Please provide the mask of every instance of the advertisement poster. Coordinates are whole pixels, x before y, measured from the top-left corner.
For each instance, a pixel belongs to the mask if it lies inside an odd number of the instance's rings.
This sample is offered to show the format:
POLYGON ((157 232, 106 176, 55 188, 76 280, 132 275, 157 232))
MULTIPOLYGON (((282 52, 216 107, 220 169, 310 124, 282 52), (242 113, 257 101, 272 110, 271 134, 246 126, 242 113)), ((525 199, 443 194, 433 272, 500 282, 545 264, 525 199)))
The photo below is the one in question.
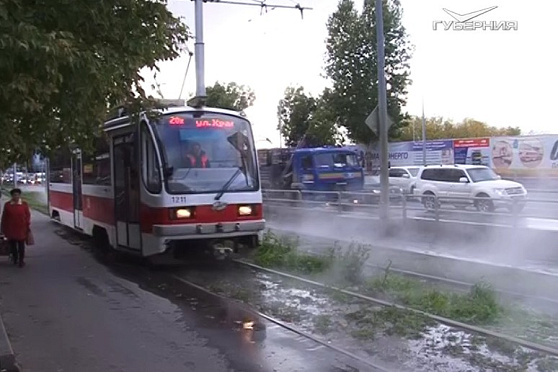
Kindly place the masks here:
POLYGON ((491 162, 491 157, 490 138, 474 138, 472 139, 458 139, 453 141, 454 155, 454 160, 455 164, 466 164, 490 166, 491 162))
MULTIPOLYGON (((442 140, 438 141, 426 141, 426 164, 442 164, 446 165, 454 163, 454 157, 453 140, 442 140)), ((412 142, 413 163, 407 165, 423 165, 423 142, 412 142)))
MULTIPOLYGON (((558 177, 558 135, 542 135, 538 136, 494 137, 431 141, 427 141, 426 164, 468 164, 489 166, 504 177, 558 177)), ((422 142, 414 142, 397 142, 389 144, 389 162, 391 166, 417 166, 423 164, 422 142)), ((372 147, 362 146, 367 173, 378 174, 380 165, 379 152, 379 144, 375 143, 372 147)))
MULTIPOLYGON (((423 165, 423 142, 398 142, 389 144, 389 160, 390 166, 416 166, 423 165)), ((453 140, 441 140, 439 141, 427 141, 426 146, 426 160, 427 164, 454 164, 454 159, 453 140)), ((379 169, 380 165, 378 146, 377 143, 370 155, 371 159, 371 170, 376 173, 379 169)))
POLYGON ((558 136, 552 136, 504 137, 495 137, 491 138, 491 146, 492 168, 499 174, 503 176, 518 177, 531 177, 558 176, 558 136))

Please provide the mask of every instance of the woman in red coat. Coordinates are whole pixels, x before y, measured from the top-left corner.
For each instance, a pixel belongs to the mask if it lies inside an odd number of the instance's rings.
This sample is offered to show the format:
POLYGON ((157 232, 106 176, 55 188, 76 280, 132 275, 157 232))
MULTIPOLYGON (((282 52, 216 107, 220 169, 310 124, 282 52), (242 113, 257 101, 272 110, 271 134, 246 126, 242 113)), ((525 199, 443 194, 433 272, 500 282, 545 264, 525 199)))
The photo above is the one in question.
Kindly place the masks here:
POLYGON ((21 189, 13 189, 10 193, 12 199, 5 203, 1 219, 1 231, 7 239, 10 245, 14 264, 24 267, 25 242, 30 231, 30 211, 27 203, 21 199, 21 189))

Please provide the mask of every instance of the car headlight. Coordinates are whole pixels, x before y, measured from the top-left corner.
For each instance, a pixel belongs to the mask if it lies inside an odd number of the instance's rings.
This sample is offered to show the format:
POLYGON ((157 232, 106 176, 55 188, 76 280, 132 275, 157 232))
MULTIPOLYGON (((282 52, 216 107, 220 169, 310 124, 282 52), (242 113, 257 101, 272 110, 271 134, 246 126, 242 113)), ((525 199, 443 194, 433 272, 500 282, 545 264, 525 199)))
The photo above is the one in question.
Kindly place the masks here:
POLYGON ((373 190, 371 191, 375 194, 379 194, 382 192, 379 190, 373 190))
POLYGON ((494 192, 498 195, 502 196, 507 195, 506 190, 504 189, 493 189, 494 192))
POLYGON ((254 213, 254 209, 252 206, 248 205, 243 205, 238 207, 238 215, 241 216, 249 216, 253 214, 254 213))
POLYGON ((194 209, 189 207, 185 207, 183 208, 178 208, 171 210, 171 219, 188 219, 193 218, 194 214, 194 209))

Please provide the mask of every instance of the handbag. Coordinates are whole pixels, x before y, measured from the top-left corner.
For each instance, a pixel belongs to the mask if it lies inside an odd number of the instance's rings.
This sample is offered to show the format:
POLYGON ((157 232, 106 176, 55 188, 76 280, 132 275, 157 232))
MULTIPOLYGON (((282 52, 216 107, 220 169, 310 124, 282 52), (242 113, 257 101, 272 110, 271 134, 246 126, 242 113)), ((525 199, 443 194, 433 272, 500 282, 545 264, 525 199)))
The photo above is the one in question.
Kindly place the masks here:
POLYGON ((30 246, 35 244, 35 242, 33 234, 31 230, 30 229, 27 235, 26 244, 30 246))
POLYGON ((11 252, 11 250, 8 241, 2 236, 0 236, 0 256, 8 256, 11 252))

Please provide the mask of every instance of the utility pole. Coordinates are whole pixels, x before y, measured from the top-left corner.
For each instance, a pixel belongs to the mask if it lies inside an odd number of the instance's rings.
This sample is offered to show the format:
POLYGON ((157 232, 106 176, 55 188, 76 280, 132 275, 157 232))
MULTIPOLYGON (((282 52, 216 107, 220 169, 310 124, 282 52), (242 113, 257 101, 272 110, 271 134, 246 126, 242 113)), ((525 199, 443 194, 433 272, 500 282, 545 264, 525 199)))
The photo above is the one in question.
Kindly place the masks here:
POLYGON ((375 4, 376 20, 376 26, 378 69, 378 111, 379 123, 380 145, 380 158, 381 162, 380 171, 381 196, 380 211, 380 218, 383 222, 387 222, 389 215, 389 184, 388 155, 389 155, 388 144, 387 100, 385 69, 383 13, 383 0, 376 0, 375 4))
POLYGON ((205 68, 205 60, 203 34, 203 0, 195 0, 195 55, 196 77, 196 97, 205 100, 206 96, 205 75, 204 66, 205 68))
POLYGON ((422 130, 423 150, 423 166, 426 166, 427 164, 426 155, 427 151, 426 142, 426 126, 424 110, 424 100, 423 98, 422 105, 422 130))
POLYGON ((263 1, 255 3, 256 2, 250 2, 218 0, 193 0, 195 7, 195 48, 194 52, 195 56, 196 78, 196 95, 192 99, 188 101, 188 105, 199 108, 205 106, 207 96, 206 96, 205 73, 205 60, 203 34, 203 2, 209 2, 236 5, 257 6, 266 11, 269 6, 273 9, 283 8, 286 9, 295 9, 300 11, 302 18, 304 10, 311 10, 313 8, 303 7, 298 4, 292 6, 277 4, 268 4, 263 1))

